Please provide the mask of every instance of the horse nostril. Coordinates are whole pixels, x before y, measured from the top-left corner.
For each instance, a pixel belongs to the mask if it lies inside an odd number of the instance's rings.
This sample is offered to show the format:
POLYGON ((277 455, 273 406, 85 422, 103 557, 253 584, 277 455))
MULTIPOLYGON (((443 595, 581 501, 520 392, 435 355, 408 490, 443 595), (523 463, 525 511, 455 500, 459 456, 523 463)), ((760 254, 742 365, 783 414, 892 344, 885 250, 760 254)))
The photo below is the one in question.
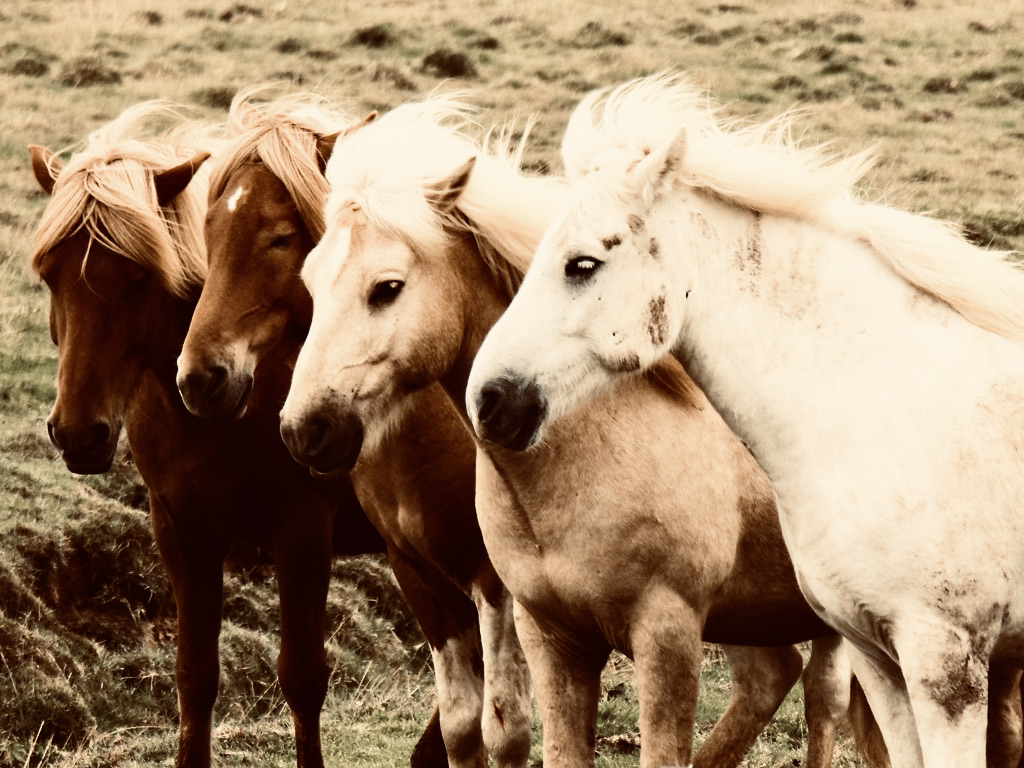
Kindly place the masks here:
POLYGON ((51 443, 56 449, 61 450, 61 446, 56 435, 55 430, 54 424, 51 420, 47 420, 46 425, 48 436, 51 443))
POLYGON ((280 428, 281 437, 289 451, 296 460, 305 463, 315 460, 323 448, 328 432, 328 425, 325 419, 317 415, 311 415, 297 421, 282 421, 280 428))
POLYGON ((93 425, 89 430, 89 442, 88 449, 92 451, 98 451, 104 448, 109 442, 111 435, 111 430, 109 425, 103 422, 100 422, 93 425))
POLYGON ((315 474, 333 474, 351 471, 359 457, 363 443, 364 433, 360 420, 353 413, 337 412, 329 409, 309 413, 295 420, 281 420, 281 435, 286 446, 294 459, 312 469, 315 474))
POLYGON ((481 388, 478 398, 477 418, 482 425, 490 422, 499 411, 505 396, 505 380, 493 380, 488 382, 481 388))
POLYGON ((480 427, 480 436, 486 440, 513 450, 524 450, 532 445, 547 414, 547 406, 536 383, 502 377, 487 382, 482 386, 477 399, 477 416, 480 427))

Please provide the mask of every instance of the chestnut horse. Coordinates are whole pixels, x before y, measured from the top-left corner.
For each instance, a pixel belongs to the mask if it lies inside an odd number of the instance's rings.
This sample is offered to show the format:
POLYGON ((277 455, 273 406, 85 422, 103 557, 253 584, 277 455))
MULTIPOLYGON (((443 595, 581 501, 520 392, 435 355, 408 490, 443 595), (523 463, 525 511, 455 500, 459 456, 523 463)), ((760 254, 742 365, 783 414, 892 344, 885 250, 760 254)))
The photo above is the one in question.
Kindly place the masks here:
POLYGON ((202 232, 207 178, 201 166, 213 144, 201 134, 181 132, 142 139, 149 122, 168 117, 162 105, 149 103, 134 107, 90 137, 86 146, 64 165, 53 153, 39 146, 30 147, 34 175, 51 198, 35 236, 32 266, 50 289, 50 329, 59 354, 57 399, 47 424, 51 438, 71 472, 100 474, 110 467, 123 425, 139 472, 149 488, 151 518, 158 548, 171 580, 178 612, 177 679, 180 716, 178 766, 205 767, 211 763, 211 725, 219 678, 218 639, 221 621, 224 557, 231 542, 252 541, 272 554, 280 592, 281 642, 278 669, 282 690, 293 714, 298 766, 322 767, 319 720, 329 675, 324 646, 325 610, 332 553, 383 552, 383 541, 362 513, 349 481, 313 478, 292 460, 278 438, 278 401, 254 397, 244 420, 214 425, 191 416, 182 404, 175 385, 175 365, 206 269, 202 232))
MULTIPOLYGON (((440 708, 440 722, 451 766, 486 767, 488 754, 498 766, 525 766, 530 748, 529 676, 513 624, 511 599, 490 563, 481 537, 474 502, 474 446, 440 387, 425 387, 410 398, 407 417, 356 463, 360 445, 344 447, 328 462, 311 462, 316 470, 349 472, 366 514, 384 537, 395 574, 411 604, 432 649, 440 708)), ((233 101, 229 120, 234 134, 211 175, 211 204, 205 225, 210 269, 179 362, 178 384, 185 403, 198 416, 219 417, 246 413, 256 395, 283 403, 292 366, 309 325, 313 305, 299 274, 306 255, 323 233, 323 206, 328 192, 321 159, 331 151, 340 120, 324 100, 302 93, 258 105, 244 92, 233 101)))
MULTIPOLYGON (((517 601, 516 623, 531 669, 544 727, 544 766, 593 766, 600 673, 612 648, 634 658, 640 696, 641 766, 690 765, 703 639, 758 647, 728 647, 734 683, 732 704, 696 756, 696 765, 722 767, 739 762, 800 674, 801 657, 791 643, 818 637, 806 680, 811 765, 829 765, 836 721, 849 703, 850 679, 838 638, 814 613, 801 596, 782 538, 769 484, 753 460, 677 364, 666 361, 658 378, 641 379, 580 416, 533 453, 522 454, 481 443, 477 461, 477 504, 483 536, 496 568, 517 601)), ((544 228, 564 203, 560 184, 523 176, 507 150, 493 155, 468 138, 462 112, 443 100, 402 106, 338 144, 328 164, 327 232, 307 260, 302 275, 313 295, 313 319, 282 414, 282 435, 296 459, 324 469, 351 444, 374 445, 421 388, 440 383, 467 425, 463 393, 476 350, 512 297, 544 228)))

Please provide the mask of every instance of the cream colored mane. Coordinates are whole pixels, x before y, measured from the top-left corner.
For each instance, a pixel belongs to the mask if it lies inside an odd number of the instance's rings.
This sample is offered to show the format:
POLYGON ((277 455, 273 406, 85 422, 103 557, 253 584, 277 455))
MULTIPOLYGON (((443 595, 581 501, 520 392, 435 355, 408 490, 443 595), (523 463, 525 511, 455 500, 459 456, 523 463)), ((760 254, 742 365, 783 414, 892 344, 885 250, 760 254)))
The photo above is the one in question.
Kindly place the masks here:
POLYGON ((60 172, 33 241, 32 267, 37 272, 49 252, 64 240, 84 228, 94 241, 158 274, 166 290, 181 297, 193 296, 204 282, 207 266, 203 231, 208 173, 203 165, 191 182, 168 206, 160 208, 152 175, 182 163, 201 151, 216 152, 216 128, 182 123, 182 116, 168 103, 153 101, 134 106, 89 136, 83 148, 72 156, 60 172), (153 135, 152 124, 166 123, 169 118, 177 124, 173 130, 153 135))
POLYGON ((682 128, 686 130, 686 153, 683 165, 675 171, 673 182, 709 192, 736 205, 771 214, 801 219, 868 244, 908 283, 941 300, 978 326, 1024 341, 1024 274, 1006 252, 985 250, 970 244, 955 225, 857 199, 855 187, 873 162, 868 152, 844 158, 829 155, 823 147, 801 148, 793 139, 791 114, 762 125, 744 126, 720 122, 707 96, 678 74, 661 74, 588 94, 573 113, 561 148, 570 181, 596 171, 625 175, 642 157, 671 142, 682 128))
POLYGON ((281 180, 296 203, 300 214, 315 241, 322 237, 324 229, 323 207, 328 193, 328 186, 319 164, 317 143, 319 138, 339 132, 352 122, 322 97, 311 93, 289 95, 266 103, 255 103, 251 100, 262 88, 254 88, 238 93, 233 100, 229 112, 229 128, 234 136, 212 173, 210 188, 211 201, 223 195, 228 177, 243 164, 261 161, 271 173, 281 180))
POLYGON ((520 169, 522 142, 515 149, 507 132, 496 137, 494 150, 471 117, 472 108, 451 99, 438 97, 401 106, 347 138, 335 150, 326 172, 332 189, 327 208, 328 222, 352 203, 358 204, 375 225, 406 241, 415 248, 437 252, 447 247, 452 232, 468 232, 476 238, 480 253, 496 280, 512 298, 543 234, 565 199, 565 187, 557 180, 525 176, 520 169), (435 203, 440 189, 469 158, 476 158, 467 186, 457 199, 455 212, 442 213, 435 203))

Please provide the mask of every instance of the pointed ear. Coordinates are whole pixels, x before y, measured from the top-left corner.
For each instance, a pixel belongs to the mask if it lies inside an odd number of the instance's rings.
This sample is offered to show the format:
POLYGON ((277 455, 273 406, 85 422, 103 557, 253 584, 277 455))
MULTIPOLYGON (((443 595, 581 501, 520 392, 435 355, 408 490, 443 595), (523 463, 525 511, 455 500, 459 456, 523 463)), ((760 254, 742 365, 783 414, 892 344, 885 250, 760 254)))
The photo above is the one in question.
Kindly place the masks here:
POLYGON ((200 167, 211 155, 207 152, 199 152, 192 158, 179 165, 155 174, 154 179, 159 206, 166 206, 185 189, 200 167))
POLYGON ((684 127, 667 143, 644 158, 628 174, 636 181, 638 190, 645 198, 653 201, 671 188, 676 173, 682 169, 686 158, 687 144, 686 131, 684 127))
POLYGON ((371 111, 368 115, 361 120, 349 126, 338 132, 320 137, 317 142, 316 149, 318 163, 321 173, 324 173, 328 162, 338 139, 342 139, 350 135, 360 128, 365 126, 374 121, 378 114, 377 111, 371 111))
POLYGON ((477 158, 473 156, 460 166, 444 180, 432 188, 431 203, 442 213, 448 213, 455 208, 458 199, 468 183, 477 158))
POLYGON ((63 162, 52 152, 47 148, 37 145, 29 145, 28 150, 30 154, 33 171, 36 179, 47 195, 52 195, 56 179, 63 167, 63 162))

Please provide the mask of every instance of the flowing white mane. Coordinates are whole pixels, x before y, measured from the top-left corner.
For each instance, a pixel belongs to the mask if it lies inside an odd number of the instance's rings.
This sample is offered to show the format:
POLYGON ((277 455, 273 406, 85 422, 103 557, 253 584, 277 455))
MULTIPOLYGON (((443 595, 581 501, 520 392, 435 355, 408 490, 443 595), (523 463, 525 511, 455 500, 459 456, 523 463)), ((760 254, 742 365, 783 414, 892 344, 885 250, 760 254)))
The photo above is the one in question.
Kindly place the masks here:
POLYGON ((828 154, 822 147, 799 147, 793 139, 791 114, 761 125, 742 126, 720 122, 708 97, 679 74, 661 74, 596 91, 584 98, 571 117, 561 150, 570 181, 595 172, 625 175, 641 158, 672 141, 682 128, 686 130, 686 158, 673 176, 676 183, 708 191, 736 205, 771 214, 803 219, 869 245, 902 279, 943 301, 978 326, 1024 341, 1024 274, 1010 258, 1011 253, 978 248, 967 241, 955 225, 859 200, 854 187, 873 163, 869 152, 843 158, 828 154))
POLYGON ((327 205, 328 224, 349 204, 357 203, 375 224, 422 250, 445 249, 451 231, 467 231, 476 236, 482 254, 498 281, 513 293, 532 258, 533 252, 564 199, 565 186, 558 181, 526 176, 519 170, 522 144, 515 150, 507 133, 498 137, 496 150, 489 150, 485 136, 471 117, 472 108, 452 99, 438 97, 403 105, 355 132, 336 147, 326 170, 331 190, 327 205), (476 158, 467 186, 457 200, 454 215, 445 215, 433 204, 446 181, 470 158, 476 158))

